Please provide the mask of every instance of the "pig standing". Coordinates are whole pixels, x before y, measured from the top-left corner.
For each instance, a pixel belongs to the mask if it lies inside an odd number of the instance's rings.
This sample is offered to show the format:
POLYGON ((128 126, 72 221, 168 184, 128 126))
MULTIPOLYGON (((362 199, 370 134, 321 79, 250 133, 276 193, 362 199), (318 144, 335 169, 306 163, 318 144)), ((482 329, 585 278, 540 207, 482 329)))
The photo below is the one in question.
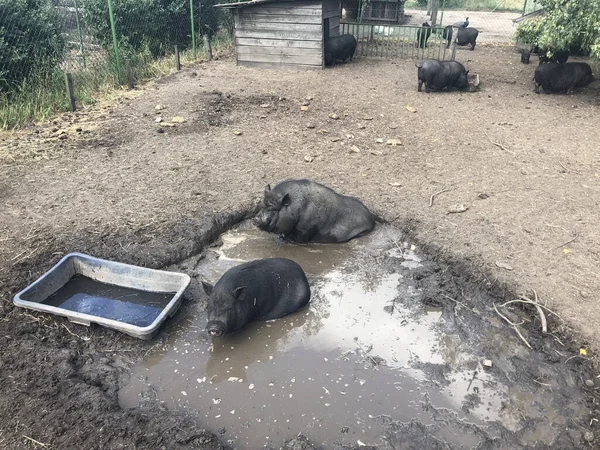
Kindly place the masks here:
POLYGON ((471 44, 471 49, 469 50, 474 50, 479 32, 476 28, 459 28, 457 32, 457 44, 461 46, 471 44))
POLYGON ((448 88, 455 87, 459 89, 464 89, 468 87, 468 72, 463 65, 455 61, 426 60, 422 64, 418 65, 418 90, 420 93, 424 82, 425 84, 426 93, 429 93, 431 89, 438 91, 448 88))
POLYGON ((208 322, 206 329, 210 335, 217 337, 236 332, 249 322, 255 320, 269 320, 281 318, 307 305, 310 299, 310 288, 305 273, 299 265, 291 260, 283 258, 272 258, 252 261, 235 267, 227 271, 219 280, 214 287, 208 283, 202 282, 205 293, 209 296, 207 307, 208 322))
POLYGON ((423 49, 427 46, 427 42, 432 32, 431 25, 428 24, 430 23, 424 22, 422 25, 421 29, 417 30, 417 35, 418 47, 423 48, 423 49))
POLYGON ((343 243, 372 231, 375 225, 375 216, 356 198, 339 194, 327 187, 309 180, 289 180, 282 182, 272 189, 269 184, 265 189, 263 205, 253 222, 262 230, 279 234, 290 240, 301 243, 313 242, 318 243, 343 243))
POLYGON ((539 88, 542 87, 545 93, 549 93, 568 92, 577 87, 584 87, 591 83, 595 79, 592 73, 591 67, 585 63, 568 63, 562 64, 554 62, 541 64, 537 67, 534 74, 535 86, 534 91, 539 94, 539 88))
POLYGON ((353 58, 357 45, 357 40, 352 34, 348 34, 329 37, 325 43, 325 49, 324 53, 325 61, 325 65, 335 65, 336 61, 339 60, 345 61, 349 59, 351 61, 353 58))

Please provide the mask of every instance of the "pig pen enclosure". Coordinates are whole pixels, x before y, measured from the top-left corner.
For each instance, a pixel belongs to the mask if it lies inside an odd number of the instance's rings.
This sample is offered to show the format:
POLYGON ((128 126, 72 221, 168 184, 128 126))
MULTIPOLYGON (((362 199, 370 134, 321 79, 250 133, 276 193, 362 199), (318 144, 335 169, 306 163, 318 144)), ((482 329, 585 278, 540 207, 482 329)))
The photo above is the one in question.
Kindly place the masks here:
POLYGON ((474 52, 459 49, 456 58, 483 78, 479 92, 418 93, 414 61, 363 58, 326 70, 300 73, 237 67, 232 57, 194 66, 76 113, 59 115, 46 123, 0 136, 1 243, 0 303, 0 448, 15 448, 281 448, 323 448, 434 449, 597 448, 598 370, 595 364, 600 317, 594 304, 600 284, 598 273, 599 212, 598 91, 594 84, 572 96, 534 95, 530 80, 535 67, 522 65, 514 48, 478 46, 474 52), (140 266, 187 273, 192 279, 181 309, 147 342, 95 326, 87 328, 56 317, 14 308, 11 298, 72 250, 140 266), (385 219, 371 234, 342 245, 290 245, 247 224, 265 185, 290 177, 314 179, 361 200, 385 219), (205 299, 199 280, 215 281, 226 269, 244 260, 281 255, 296 260, 308 274, 313 296, 309 307, 276 322, 252 324, 234 336, 212 341, 205 332, 205 299), (543 316, 535 306, 510 301, 539 298, 543 316))

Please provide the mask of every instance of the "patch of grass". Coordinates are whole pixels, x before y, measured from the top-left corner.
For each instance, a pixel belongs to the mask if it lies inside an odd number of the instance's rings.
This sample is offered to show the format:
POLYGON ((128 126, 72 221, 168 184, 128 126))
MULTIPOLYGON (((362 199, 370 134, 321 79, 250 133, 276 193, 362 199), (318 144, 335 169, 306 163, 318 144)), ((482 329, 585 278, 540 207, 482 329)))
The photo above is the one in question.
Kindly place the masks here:
MULTIPOLYGON (((68 107, 64 71, 56 68, 52 73, 45 76, 35 76, 28 79, 10 95, 0 95, 0 130, 8 130, 18 128, 31 123, 39 123, 55 113, 67 111, 68 107)), ((103 53, 98 55, 93 65, 88 64, 86 70, 79 66, 69 69, 72 75, 77 104, 93 104, 101 98, 115 91, 120 86, 112 52, 103 53)), ((140 52, 133 52, 124 45, 120 50, 120 58, 123 84, 127 84, 127 66, 131 65, 134 80, 138 83, 175 72, 175 56, 173 52, 161 58, 154 58, 147 47, 140 52)), ((212 42, 213 53, 230 50, 233 46, 233 39, 228 32, 219 30, 214 36, 212 42)), ((202 39, 198 39, 197 57, 195 61, 191 48, 180 53, 181 64, 190 64, 202 59, 204 55, 202 39)))

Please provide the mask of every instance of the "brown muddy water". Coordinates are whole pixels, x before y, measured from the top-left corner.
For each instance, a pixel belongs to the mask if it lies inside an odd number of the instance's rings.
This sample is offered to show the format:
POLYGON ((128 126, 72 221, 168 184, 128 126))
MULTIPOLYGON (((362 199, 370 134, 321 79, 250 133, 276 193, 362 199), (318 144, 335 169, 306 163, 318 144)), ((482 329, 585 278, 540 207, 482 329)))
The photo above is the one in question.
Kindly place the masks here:
MULTIPOLYGON (((194 257, 172 269, 188 272, 197 281, 187 295, 203 299, 197 280, 203 279, 215 283, 226 270, 245 261, 270 257, 285 257, 297 261, 307 273, 312 290, 310 306, 278 321, 251 323, 235 335, 211 339, 204 330, 206 319, 203 302, 196 303, 172 319, 178 321, 162 345, 157 345, 132 371, 129 383, 120 390, 120 404, 127 409, 148 400, 196 416, 199 423, 219 433, 234 449, 254 449, 278 445, 301 432, 321 448, 339 448, 343 445, 377 445, 381 448, 400 448, 388 428, 390 421, 434 426, 443 411, 447 426, 436 428, 434 439, 454 449, 474 448, 482 442, 514 432, 519 445, 551 444, 567 425, 565 414, 583 416, 583 402, 573 398, 571 404, 557 403, 552 390, 509 381, 517 371, 509 362, 511 357, 525 357, 525 350, 514 340, 491 335, 502 323, 466 323, 453 304, 444 309, 424 294, 423 281, 433 263, 421 260, 419 249, 404 241, 398 230, 381 225, 371 235, 340 245, 294 245, 247 226, 222 234, 222 242, 201 258, 194 257), (494 360, 503 370, 485 371, 481 362, 492 355, 463 333, 470 328, 496 341, 494 360), (462 320, 463 331, 457 328, 462 320)), ((443 289, 436 290, 438 297, 443 300, 443 289)), ((469 309, 469 315, 477 317, 478 311, 469 309)))

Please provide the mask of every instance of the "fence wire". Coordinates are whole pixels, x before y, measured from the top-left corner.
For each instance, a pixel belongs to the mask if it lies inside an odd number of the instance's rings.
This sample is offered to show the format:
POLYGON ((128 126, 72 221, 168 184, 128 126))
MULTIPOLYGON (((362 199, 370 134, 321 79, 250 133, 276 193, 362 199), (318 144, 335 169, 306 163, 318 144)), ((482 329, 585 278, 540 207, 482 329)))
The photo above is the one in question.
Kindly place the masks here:
POLYGON ((77 103, 93 103, 95 94, 128 83, 129 79, 140 80, 165 72, 165 67, 174 65, 175 47, 180 51, 182 60, 193 59, 199 55, 203 34, 211 36, 217 31, 221 12, 213 7, 215 0, 0 0, 0 128, 9 128, 46 116, 50 110, 65 110, 68 106, 65 83, 65 73, 71 73, 77 103))

